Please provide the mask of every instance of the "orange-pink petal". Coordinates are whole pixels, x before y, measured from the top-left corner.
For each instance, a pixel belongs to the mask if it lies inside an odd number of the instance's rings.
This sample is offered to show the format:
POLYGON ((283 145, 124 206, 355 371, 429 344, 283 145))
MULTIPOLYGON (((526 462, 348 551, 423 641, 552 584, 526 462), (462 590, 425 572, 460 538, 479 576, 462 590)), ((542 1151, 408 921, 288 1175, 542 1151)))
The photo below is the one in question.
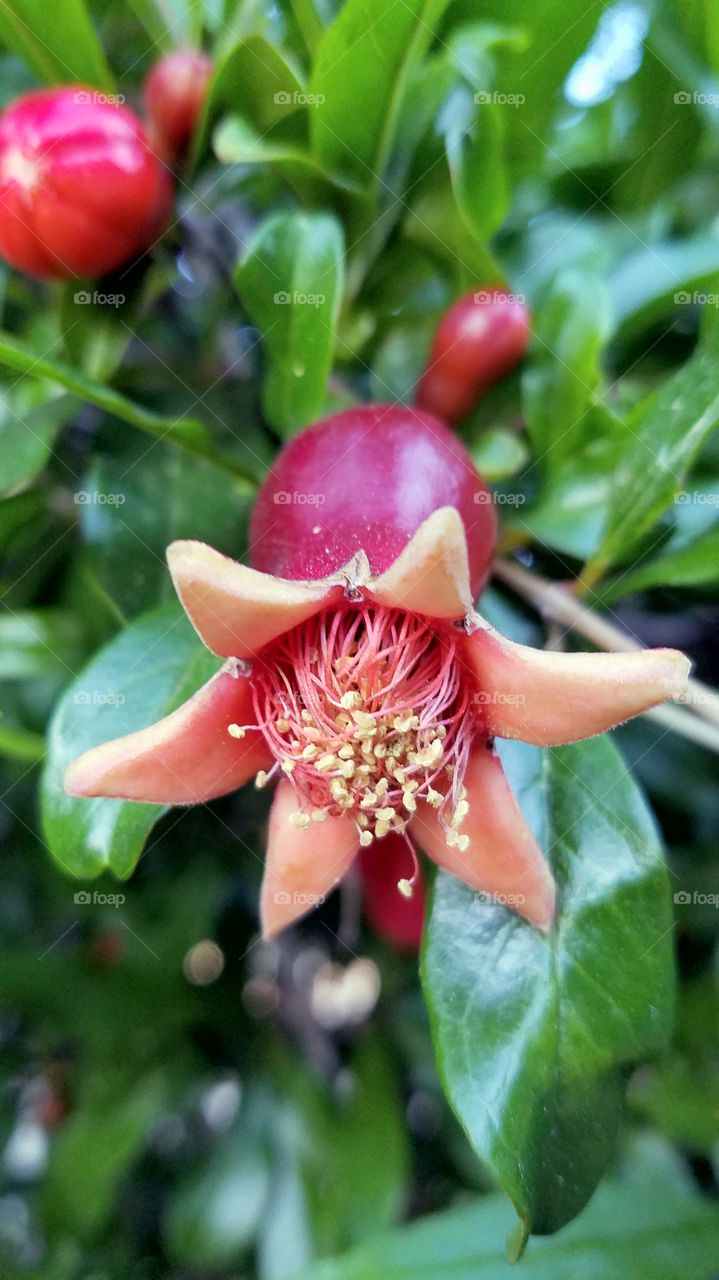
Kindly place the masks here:
POLYGON ((474 677, 488 736, 516 738, 538 745, 551 746, 574 742, 599 734, 667 699, 679 697, 685 689, 691 663, 683 654, 670 648, 618 653, 565 653, 541 650, 512 642, 490 629, 478 629, 462 643, 464 658, 474 677))
POLYGON ((434 618, 455 619, 463 617, 472 607, 466 532, 458 511, 450 506, 437 510, 423 522, 389 569, 368 583, 368 593, 378 603, 434 618))
POLYGON ((228 734, 228 724, 250 724, 254 717, 249 679, 236 671, 234 664, 229 663, 185 703, 165 718, 146 728, 89 750, 70 765, 65 776, 65 790, 72 795, 111 797, 162 804, 181 805, 202 802, 237 789, 259 770, 267 767, 272 759, 261 732, 250 729, 240 740, 228 734))
POLYGON ((459 831, 470 838, 468 846, 463 852, 456 846, 449 846, 437 811, 423 802, 412 820, 412 833, 426 853, 439 865, 479 892, 514 909, 540 929, 548 930, 554 918, 555 886, 549 866, 523 816, 509 785, 498 757, 483 743, 472 752, 464 779, 469 807, 459 831))
POLYGON ((348 817, 326 818, 322 823, 312 822, 303 830, 292 824, 289 817, 298 810, 298 800, 291 783, 283 778, 278 785, 271 809, 266 863, 261 892, 260 911, 263 935, 270 938, 321 903, 339 881, 354 858, 358 845, 358 836, 355 824, 348 817))
POLYGON ((335 581, 321 580, 314 582, 291 581, 277 578, 236 562, 203 543, 189 540, 173 542, 167 549, 167 559, 175 589, 192 624, 207 647, 218 656, 250 658, 272 640, 316 613, 341 595, 342 587, 335 581))

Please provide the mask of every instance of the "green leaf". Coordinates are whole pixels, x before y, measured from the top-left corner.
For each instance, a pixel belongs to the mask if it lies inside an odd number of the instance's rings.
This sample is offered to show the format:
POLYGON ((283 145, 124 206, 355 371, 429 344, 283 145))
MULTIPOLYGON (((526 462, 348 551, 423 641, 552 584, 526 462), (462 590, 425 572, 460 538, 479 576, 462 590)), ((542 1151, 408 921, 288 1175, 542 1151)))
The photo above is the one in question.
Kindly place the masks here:
POLYGON ((94 1101, 76 1111, 62 1128, 54 1144, 47 1179, 43 1189, 46 1213, 55 1232, 70 1233, 83 1239, 93 1238, 111 1213, 121 1179, 138 1154, 152 1122, 159 1117, 164 1084, 158 1075, 145 1075, 129 1095, 94 1101))
POLYGON ((510 782, 552 867, 558 887, 558 915, 551 935, 542 934, 505 906, 485 901, 452 876, 438 875, 423 950, 422 975, 440 1073, 450 1101, 476 1149, 510 1197, 528 1231, 552 1233, 576 1216, 592 1195, 613 1152, 622 1108, 623 1074, 627 1067, 664 1047, 671 1028, 673 997, 671 920, 663 855, 649 811, 608 738, 548 751, 508 742, 501 753, 510 782))
POLYGON ((164 811, 161 806, 104 799, 81 799, 68 796, 63 790, 63 776, 68 765, 84 750, 155 722, 187 699, 218 669, 219 662, 206 651, 179 608, 174 603, 137 620, 101 650, 64 693, 51 722, 48 739, 48 757, 42 785, 41 801, 44 832, 52 857, 72 876, 91 878, 108 869, 125 878, 133 871, 149 831, 164 811))
POLYGON ((439 114, 437 127, 444 136, 451 183, 459 213, 471 234, 481 243, 491 238, 501 225, 507 211, 509 199, 503 160, 503 133, 501 108, 492 102, 476 102, 479 96, 463 86, 456 86, 439 114))
POLYGON ((626 335, 668 315, 678 317, 683 313, 678 309, 696 305, 713 290, 713 297, 717 295, 717 274, 719 270, 719 236, 703 232, 685 240, 658 242, 641 248, 623 260, 610 275, 608 285, 611 295, 614 324, 626 335))
POLYGON ((154 436, 181 447, 196 456, 208 457, 256 487, 256 478, 235 460, 218 456, 212 447, 207 427, 200 420, 185 416, 179 419, 173 416, 158 414, 136 403, 115 390, 80 373, 65 363, 37 355, 18 342, 12 335, 2 332, 0 336, 0 363, 28 375, 56 383, 80 399, 154 436))
POLYGON ((482 432, 470 446, 470 450, 474 463, 485 479, 491 482, 498 482, 512 477, 522 470, 528 458, 528 451, 524 440, 514 432, 505 429, 497 428, 482 432))
POLYGON ((626 556, 652 527, 672 501, 674 494, 681 490, 689 467, 719 422, 719 323, 715 315, 707 324, 703 338, 695 354, 664 385, 659 392, 641 400, 627 422, 631 437, 623 451, 618 469, 615 474, 605 533, 597 551, 586 567, 584 577, 591 586, 612 564, 626 556))
POLYGON ((220 1138, 204 1160, 183 1179, 169 1202, 163 1224, 163 1235, 170 1255, 182 1263, 196 1268, 213 1270, 231 1266, 253 1241, 269 1193, 269 1167, 265 1146, 252 1115, 253 1101, 251 1097, 244 1102, 239 1116, 229 1131, 220 1138))
MULTIPOLYGON (((581 1219, 566 1229, 559 1238, 532 1241, 519 1269, 523 1280, 601 1280, 662 1280, 707 1280, 719 1264, 719 1221, 713 1207, 697 1198, 690 1198, 658 1179, 603 1186, 581 1219)), ((449 1280, 509 1280, 519 1273, 507 1262, 502 1243, 512 1226, 511 1213, 499 1197, 487 1197, 480 1202, 427 1217, 387 1235, 341 1259, 320 1264, 302 1273, 302 1280, 449 1280)))
POLYGON ((708 586, 719 581, 719 528, 714 528, 702 537, 680 549, 668 552, 649 562, 633 572, 618 579, 615 584, 611 584, 605 598, 612 600, 632 592, 659 586, 692 587, 708 586))
POLYGON ((51 455, 56 437, 61 429, 74 415, 78 404, 70 396, 59 394, 56 387, 41 381, 35 382, 22 380, 0 393, 0 493, 5 494, 32 480, 45 465, 51 455))
POLYGON ((235 272, 235 285, 254 323, 261 329, 270 364, 265 381, 265 411, 271 424, 288 435, 315 419, 322 405, 336 341, 336 326, 343 285, 343 234, 339 223, 327 214, 282 213, 269 217, 252 240, 245 258, 235 272))
POLYGON ((213 148, 220 163, 228 165, 244 164, 249 165, 267 165, 308 203, 315 202, 322 196, 326 198, 333 182, 340 186, 347 187, 347 183, 326 173, 310 152, 288 142, 273 142, 255 131, 245 120, 237 116, 231 116, 221 122, 213 133, 213 148))
POLYGON ((224 55, 215 68, 209 87, 202 118, 196 136, 194 147, 195 158, 199 159, 209 144, 212 128, 221 115, 234 114, 244 117, 261 135, 273 126, 286 120, 295 112, 302 109, 303 84, 300 71, 286 54, 261 35, 256 34, 239 41, 224 55))
POLYGON ((317 102, 310 115, 310 136, 314 152, 328 169, 344 173, 371 189, 378 189, 391 153, 397 120, 411 71, 425 52, 449 0, 405 0, 389 7, 380 0, 347 0, 317 46, 310 88, 317 102))
POLYGON ((549 295, 535 318, 532 344, 522 380, 523 405, 528 431, 540 460, 548 470, 553 470, 588 437, 588 411, 594 402, 601 380, 600 355, 608 330, 608 308, 601 282, 583 272, 568 271, 558 276, 549 295))
POLYGON ((41 608, 11 613, 0 612, 0 680, 18 680, 65 673, 72 675, 83 646, 83 633, 81 621, 76 615, 57 608, 41 608))
POLYGON ((0 7, 0 39, 31 67, 41 80, 51 84, 81 81, 90 86, 111 91, 113 79, 94 29, 84 0, 55 0, 49 5, 43 0, 6 0, 0 7))
POLYGON ((82 479, 79 491, 75 494, 83 538, 88 548, 87 560, 97 580, 124 618, 130 618, 175 596, 164 556, 167 545, 176 538, 191 538, 206 542, 234 558, 244 551, 247 501, 244 489, 233 476, 208 461, 159 445, 148 454, 143 440, 123 448, 118 454, 102 454, 82 479))

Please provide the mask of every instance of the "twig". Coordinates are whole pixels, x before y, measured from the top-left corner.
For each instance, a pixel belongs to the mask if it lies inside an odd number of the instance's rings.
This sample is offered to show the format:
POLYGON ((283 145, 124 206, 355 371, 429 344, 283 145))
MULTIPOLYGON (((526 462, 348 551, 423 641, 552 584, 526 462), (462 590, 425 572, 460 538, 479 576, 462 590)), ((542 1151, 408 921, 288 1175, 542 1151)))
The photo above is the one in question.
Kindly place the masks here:
MULTIPOLYGON (((636 639, 583 604, 572 594, 549 580, 530 572, 517 563, 501 557, 495 560, 494 571, 495 575, 533 605, 542 616, 557 622, 582 635, 597 647, 607 651, 621 652, 638 650, 643 647, 636 639)), ((719 695, 702 682, 690 677, 681 707, 657 708, 647 713, 652 718, 719 752, 719 695), (707 722, 715 732, 707 733, 707 726, 698 727, 695 717, 707 722)))

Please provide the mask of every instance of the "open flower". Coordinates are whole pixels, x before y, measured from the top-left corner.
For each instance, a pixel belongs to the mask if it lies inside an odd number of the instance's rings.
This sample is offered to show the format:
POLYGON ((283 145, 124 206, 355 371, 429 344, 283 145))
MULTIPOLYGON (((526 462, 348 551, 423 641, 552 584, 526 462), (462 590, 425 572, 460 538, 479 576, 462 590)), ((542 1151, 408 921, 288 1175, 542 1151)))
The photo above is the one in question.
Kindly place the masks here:
POLYGON ((597 734, 683 690, 689 666, 684 656, 670 649, 618 654, 565 654, 536 650, 504 639, 474 611, 474 596, 489 570, 496 528, 489 495, 464 448, 436 418, 399 406, 370 406, 336 415, 297 436, 280 455, 258 499, 251 528, 255 569, 235 562, 202 543, 180 540, 167 549, 170 571, 181 602, 203 642, 227 662, 189 701, 159 723, 87 752, 69 768, 65 784, 70 793, 182 805, 204 801, 234 790, 254 776, 258 787, 276 780, 261 898, 262 929, 271 937, 326 897, 362 849, 374 848, 390 835, 395 867, 397 837, 406 843, 406 874, 397 877, 398 893, 410 896, 416 879, 415 842, 438 864, 475 889, 511 902, 531 924, 547 930, 553 919, 555 891, 551 872, 516 802, 493 746, 496 736, 551 746, 597 734))

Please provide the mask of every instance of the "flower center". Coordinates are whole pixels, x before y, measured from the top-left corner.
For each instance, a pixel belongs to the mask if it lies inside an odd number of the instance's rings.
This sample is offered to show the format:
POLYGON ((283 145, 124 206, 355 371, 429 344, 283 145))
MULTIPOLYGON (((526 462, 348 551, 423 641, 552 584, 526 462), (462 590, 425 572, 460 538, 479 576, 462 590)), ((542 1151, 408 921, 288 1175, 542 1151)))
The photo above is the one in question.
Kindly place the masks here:
MULTIPOLYGON (((458 655, 458 639, 451 628, 439 623, 433 627, 420 617, 397 610, 362 603, 320 614, 293 629, 269 647, 255 665, 252 682, 256 719, 278 764, 296 789, 299 810, 289 820, 299 827, 347 813, 357 824, 361 846, 392 831, 402 833, 421 799, 439 810, 449 843, 465 847, 466 838, 457 830, 468 809, 463 779, 476 726, 471 697, 458 655)), ((268 775, 260 774, 257 785, 263 785, 268 775)))

